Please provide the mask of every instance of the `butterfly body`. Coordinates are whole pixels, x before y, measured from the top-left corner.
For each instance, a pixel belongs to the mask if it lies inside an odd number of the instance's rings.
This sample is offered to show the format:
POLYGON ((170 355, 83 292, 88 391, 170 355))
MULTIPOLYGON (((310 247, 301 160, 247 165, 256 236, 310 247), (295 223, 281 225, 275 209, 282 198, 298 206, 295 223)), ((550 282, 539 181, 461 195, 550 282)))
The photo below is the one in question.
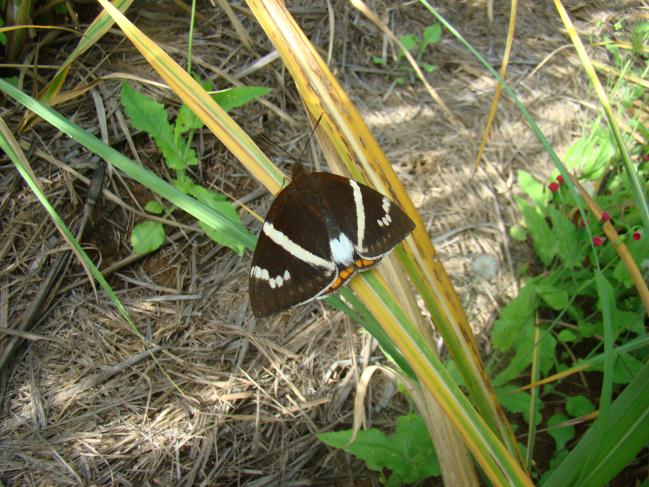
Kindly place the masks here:
POLYGON ((258 317, 268 316, 298 304, 326 296, 340 287, 356 272, 370 268, 414 229, 414 223, 399 207, 377 191, 351 179, 325 172, 306 173, 299 168, 294 172, 292 181, 277 195, 270 208, 260 234, 253 257, 249 281, 249 292, 253 313, 258 317))

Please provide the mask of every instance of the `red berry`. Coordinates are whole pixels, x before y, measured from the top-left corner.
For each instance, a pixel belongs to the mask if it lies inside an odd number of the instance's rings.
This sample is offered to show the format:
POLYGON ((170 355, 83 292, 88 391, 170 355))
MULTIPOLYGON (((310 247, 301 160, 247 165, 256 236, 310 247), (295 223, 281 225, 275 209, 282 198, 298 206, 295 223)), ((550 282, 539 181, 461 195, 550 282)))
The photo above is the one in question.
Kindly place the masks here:
POLYGON ((561 184, 564 183, 564 177, 562 175, 558 175, 556 179, 560 185, 561 184))
POLYGON ((553 182, 549 184, 548 187, 550 190, 550 191, 555 192, 559 189, 559 183, 555 182, 553 182))
POLYGON ((637 241, 641 239, 641 235, 640 232, 634 232, 632 235, 633 240, 637 241))
POLYGON ((644 154, 642 157, 642 161, 646 162, 649 161, 649 154, 644 154))
POLYGON ((609 213, 605 211, 601 213, 601 216, 600 221, 603 222, 609 221, 611 218, 609 213))
POLYGON ((598 247, 603 245, 604 241, 603 241, 602 237, 598 236, 594 236, 592 240, 594 246, 598 247))

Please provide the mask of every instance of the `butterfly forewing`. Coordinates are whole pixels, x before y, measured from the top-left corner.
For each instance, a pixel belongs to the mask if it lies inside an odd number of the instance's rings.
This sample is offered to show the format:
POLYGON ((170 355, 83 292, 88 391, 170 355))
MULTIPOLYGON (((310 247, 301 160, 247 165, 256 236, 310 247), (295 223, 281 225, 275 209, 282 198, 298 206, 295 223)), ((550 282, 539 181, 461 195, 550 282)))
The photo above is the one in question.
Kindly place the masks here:
POLYGON ((272 204, 259 237, 252 261, 249 282, 249 293, 253 313, 258 317, 268 316, 313 298, 326 289, 335 277, 335 267, 330 261, 329 240, 319 212, 312 202, 300 199, 300 187, 294 181, 280 192, 272 204))

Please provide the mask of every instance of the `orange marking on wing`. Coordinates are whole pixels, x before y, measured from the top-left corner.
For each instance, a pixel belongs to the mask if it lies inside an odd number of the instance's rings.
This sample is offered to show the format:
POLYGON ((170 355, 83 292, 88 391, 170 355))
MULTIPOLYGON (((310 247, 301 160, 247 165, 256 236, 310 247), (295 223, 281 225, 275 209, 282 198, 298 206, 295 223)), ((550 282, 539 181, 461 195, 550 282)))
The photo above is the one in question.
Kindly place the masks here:
POLYGON ((361 269, 373 266, 376 262, 376 260, 364 259, 363 260, 362 258, 355 261, 355 266, 360 269, 361 269))

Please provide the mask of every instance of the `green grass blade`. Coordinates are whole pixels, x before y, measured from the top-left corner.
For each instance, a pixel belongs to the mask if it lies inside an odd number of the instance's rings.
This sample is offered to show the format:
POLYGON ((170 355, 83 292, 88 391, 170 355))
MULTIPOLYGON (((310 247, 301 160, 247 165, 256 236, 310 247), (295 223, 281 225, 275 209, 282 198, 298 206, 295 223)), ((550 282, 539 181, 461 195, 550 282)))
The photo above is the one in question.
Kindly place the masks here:
POLYGON ((218 231, 224 232, 250 249, 254 248, 256 237, 240 227, 233 224, 230 220, 174 187, 147 169, 134 162, 62 116, 54 110, 22 92, 0 78, 0 90, 6 93, 11 97, 72 138, 132 178, 167 200, 218 231))

